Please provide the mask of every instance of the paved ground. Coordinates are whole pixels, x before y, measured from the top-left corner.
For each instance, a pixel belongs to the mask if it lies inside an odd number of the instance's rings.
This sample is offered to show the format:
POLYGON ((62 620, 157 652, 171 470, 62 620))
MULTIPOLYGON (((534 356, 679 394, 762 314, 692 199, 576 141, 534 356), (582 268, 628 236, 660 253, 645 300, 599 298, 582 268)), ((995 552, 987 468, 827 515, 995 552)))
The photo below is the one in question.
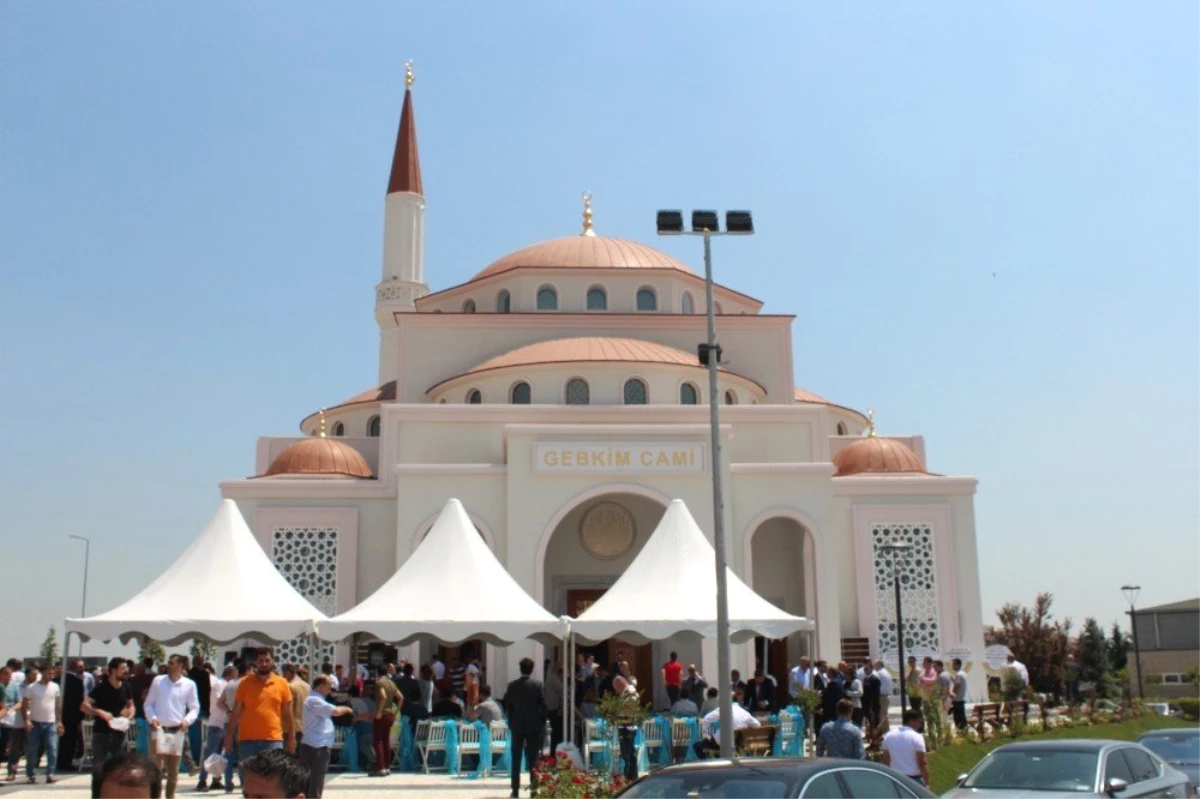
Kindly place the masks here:
MULTIPOLYGON (((382 778, 368 778, 362 774, 331 775, 323 795, 327 799, 360 799, 365 796, 392 796, 400 793, 419 796, 425 799, 496 799, 509 796, 509 778, 473 780, 451 777, 445 775, 395 774, 382 778)), ((38 776, 39 784, 33 786, 22 783, 0 783, 0 799, 7 796, 31 799, 38 797, 55 797, 59 799, 80 799, 90 796, 90 778, 85 775, 70 774, 59 778, 58 784, 42 785, 42 775, 38 776)), ((222 792, 201 793, 194 791, 195 780, 185 783, 182 776, 177 796, 210 797, 217 799, 227 795, 222 792)), ((527 784, 527 777, 522 780, 523 786, 527 784)), ((522 795, 528 795, 524 789, 522 795)))

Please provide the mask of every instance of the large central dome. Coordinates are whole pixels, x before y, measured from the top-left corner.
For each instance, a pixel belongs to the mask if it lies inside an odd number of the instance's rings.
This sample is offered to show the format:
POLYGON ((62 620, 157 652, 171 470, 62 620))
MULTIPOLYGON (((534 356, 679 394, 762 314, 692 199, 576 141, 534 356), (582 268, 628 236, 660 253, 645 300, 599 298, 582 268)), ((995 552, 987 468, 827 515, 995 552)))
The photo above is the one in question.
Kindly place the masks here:
POLYGON ((472 280, 477 280, 520 268, 628 268, 671 269, 694 274, 686 265, 661 251, 633 241, 602 236, 576 235, 540 242, 503 256, 478 273, 472 280))

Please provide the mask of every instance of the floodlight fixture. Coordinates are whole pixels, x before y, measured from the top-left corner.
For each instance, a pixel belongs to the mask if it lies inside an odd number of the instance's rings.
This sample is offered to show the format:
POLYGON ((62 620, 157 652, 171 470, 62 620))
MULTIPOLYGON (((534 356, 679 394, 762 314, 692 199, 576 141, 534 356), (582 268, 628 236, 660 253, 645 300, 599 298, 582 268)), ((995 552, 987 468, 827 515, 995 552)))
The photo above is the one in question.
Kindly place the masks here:
POLYGON ((753 222, 751 212, 747 211, 726 211, 726 232, 730 235, 752 235, 754 232, 753 222))
POLYGON ((659 210, 657 213, 657 231, 659 235, 681 235, 684 231, 683 216, 681 211, 677 210, 659 210))
POLYGON ((708 210, 692 210, 692 233, 718 233, 720 229, 719 224, 719 218, 716 211, 708 210))

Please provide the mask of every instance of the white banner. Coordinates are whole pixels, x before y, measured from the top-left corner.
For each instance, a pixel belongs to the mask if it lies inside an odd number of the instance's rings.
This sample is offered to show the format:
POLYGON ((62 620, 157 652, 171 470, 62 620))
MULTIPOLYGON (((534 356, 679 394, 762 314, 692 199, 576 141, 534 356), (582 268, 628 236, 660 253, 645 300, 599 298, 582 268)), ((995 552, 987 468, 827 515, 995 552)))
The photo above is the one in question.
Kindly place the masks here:
POLYGON ((534 450, 534 472, 612 473, 617 472, 703 473, 706 469, 706 446, 700 443, 581 443, 560 442, 556 443, 536 443, 534 450))

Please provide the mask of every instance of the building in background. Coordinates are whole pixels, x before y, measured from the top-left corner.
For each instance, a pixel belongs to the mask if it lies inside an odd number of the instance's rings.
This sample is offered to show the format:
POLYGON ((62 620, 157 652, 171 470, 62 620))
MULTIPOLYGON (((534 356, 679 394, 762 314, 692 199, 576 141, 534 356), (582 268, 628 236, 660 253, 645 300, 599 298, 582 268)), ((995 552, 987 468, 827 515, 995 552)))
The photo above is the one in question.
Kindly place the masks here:
MULTIPOLYGON (((1163 696, 1169 698, 1196 696, 1196 685, 1185 683, 1185 675, 1200 668, 1200 598, 1196 598, 1147 608, 1137 608, 1134 613, 1141 658, 1143 682, 1147 696, 1163 696)), ((1130 672, 1135 675, 1132 660, 1134 654, 1130 651, 1130 672)))
MULTIPOLYGON (((467 282, 430 291, 424 266, 424 196, 409 75, 384 206, 382 275, 374 290, 379 354, 378 378, 368 390, 317 412, 327 398, 313 397, 314 412, 300 422, 301 436, 260 438, 254 476, 222 483, 222 495, 236 501, 264 547, 293 585, 328 614, 344 612, 378 588, 415 549, 449 496, 460 498, 490 548, 526 590, 552 612, 576 614, 611 586, 645 543, 671 499, 681 498, 711 537, 713 507, 709 469, 708 380, 695 349, 706 338, 704 278, 688 265, 643 243, 598 234, 587 197, 579 230, 499 256, 467 282)), ((900 539, 913 545, 902 567, 908 652, 959 652, 981 664, 983 647, 974 508, 975 479, 931 472, 922 436, 879 436, 867 415, 795 385, 791 313, 765 312, 763 301, 718 284, 714 303, 724 356, 719 391, 730 566, 755 590, 790 613, 813 618, 816 630, 779 641, 735 646, 737 665, 748 674, 758 657, 786 684, 786 670, 802 654, 829 659, 895 652, 892 566, 880 545, 900 539)), ((715 679, 715 646, 681 639, 641 647, 614 640, 593 648, 598 660, 628 659, 648 685, 671 649, 715 679)), ((530 641, 497 651, 469 641, 487 665, 489 682, 504 684, 522 656, 553 657, 530 641)), ((445 563, 445 590, 474 592, 486 604, 488 586, 459 584, 452 561, 445 563)), ((416 645, 401 655, 426 661, 433 649, 416 645)), ((302 642, 292 642, 283 655, 307 661, 302 642)), ((972 671, 973 694, 984 695, 982 667, 972 671)), ((345 646, 320 656, 345 662, 345 646)), ((442 651, 451 662, 463 652, 442 651)))

